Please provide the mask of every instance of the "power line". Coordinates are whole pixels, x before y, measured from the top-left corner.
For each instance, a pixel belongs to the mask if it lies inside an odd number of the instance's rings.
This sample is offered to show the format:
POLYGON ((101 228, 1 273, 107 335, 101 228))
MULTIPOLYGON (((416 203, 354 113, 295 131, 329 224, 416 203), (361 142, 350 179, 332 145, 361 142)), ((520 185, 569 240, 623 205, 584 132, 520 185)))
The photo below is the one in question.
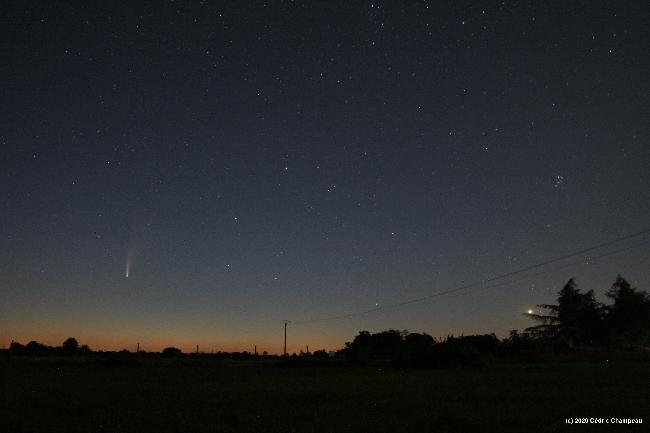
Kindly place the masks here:
MULTIPOLYGON (((532 278, 579 265, 589 263, 584 260, 580 260, 571 263, 555 267, 519 278, 482 287, 472 290, 458 293, 454 296, 445 297, 444 300, 463 296, 500 287, 511 285, 519 282, 528 280, 532 278)), ((627 247, 601 254, 593 257, 588 257, 589 261, 594 261, 604 257, 611 256, 650 244, 650 240, 631 245, 627 247)), ((390 306, 382 311, 378 311, 378 313, 391 312, 407 306, 395 307, 389 310, 390 306)), ((430 299, 422 302, 421 305, 423 304, 428 305, 439 300, 437 299, 430 299)))
MULTIPOLYGON (((377 307, 371 309, 322 318, 299 321, 294 321, 294 324, 304 324, 337 320, 374 313, 393 311, 417 303, 422 303, 435 298, 452 293, 463 291, 474 287, 520 274, 574 257, 597 250, 631 239, 650 233, 650 228, 605 242, 568 254, 544 261, 486 279, 428 295, 385 306, 377 307)), ((571 266, 575 266, 576 262, 568 265, 563 265, 556 269, 547 270, 535 275, 530 275, 519 280, 502 282, 484 287, 468 293, 507 285, 528 278, 571 266)), ((643 242, 612 252, 605 253, 599 256, 590 258, 595 259, 622 252, 646 244, 650 241, 643 241, 643 242)))

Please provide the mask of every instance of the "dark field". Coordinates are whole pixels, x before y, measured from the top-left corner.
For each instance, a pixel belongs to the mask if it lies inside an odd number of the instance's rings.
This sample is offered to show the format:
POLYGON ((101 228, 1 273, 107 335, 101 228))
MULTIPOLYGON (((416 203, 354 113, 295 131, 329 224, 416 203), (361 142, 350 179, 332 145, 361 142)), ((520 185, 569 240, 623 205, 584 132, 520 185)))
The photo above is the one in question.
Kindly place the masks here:
POLYGON ((650 400, 650 363, 620 363, 499 365, 476 369, 407 370, 333 367, 232 367, 169 365, 106 366, 95 364, 2 364, 0 430, 8 432, 377 432, 404 432, 445 431, 457 432, 648 431, 650 400), (644 418, 642 426, 564 425, 566 417, 644 418))

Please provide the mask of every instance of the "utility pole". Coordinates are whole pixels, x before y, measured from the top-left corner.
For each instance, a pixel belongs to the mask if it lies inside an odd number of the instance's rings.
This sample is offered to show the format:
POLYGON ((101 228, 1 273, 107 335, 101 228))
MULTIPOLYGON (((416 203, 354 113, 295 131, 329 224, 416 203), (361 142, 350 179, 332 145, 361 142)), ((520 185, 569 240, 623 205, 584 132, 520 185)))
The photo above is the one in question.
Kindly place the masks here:
POLYGON ((288 355, 287 354, 287 348, 286 344, 287 334, 287 324, 292 322, 288 320, 284 320, 284 356, 288 355))
POLYGON ((197 343, 196 348, 196 354, 200 353, 199 352, 199 346, 197 343))
POLYGON ((137 343, 137 348, 136 353, 139 353, 140 351, 140 343, 137 343))

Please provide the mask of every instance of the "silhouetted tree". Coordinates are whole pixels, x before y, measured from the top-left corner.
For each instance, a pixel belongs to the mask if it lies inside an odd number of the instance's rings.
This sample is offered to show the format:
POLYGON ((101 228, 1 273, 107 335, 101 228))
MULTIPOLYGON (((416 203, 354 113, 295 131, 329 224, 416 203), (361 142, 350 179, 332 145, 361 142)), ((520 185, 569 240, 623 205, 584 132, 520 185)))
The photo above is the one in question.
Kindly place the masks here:
POLYGON ((620 275, 618 275, 616 281, 612 284, 611 289, 606 292, 607 297, 613 300, 613 304, 607 307, 607 325, 611 341, 624 344, 641 344, 646 345, 650 344, 650 298, 647 293, 634 288, 620 275))
POLYGON ((418 366, 423 367, 429 365, 431 362, 433 354, 433 348, 435 341, 433 337, 425 333, 410 333, 404 337, 404 349, 403 351, 404 355, 400 361, 410 366, 418 366))
POLYGON ((558 305, 546 304, 538 305, 538 307, 548 310, 548 315, 530 314, 526 315, 542 324, 538 326, 527 328, 528 332, 538 337, 554 339, 558 339, 570 347, 576 345, 592 345, 602 340, 603 307, 595 300, 593 290, 583 293, 577 288, 574 278, 570 278, 558 294, 558 305))
POLYGON ((24 355, 26 351, 26 350, 25 346, 18 342, 14 341, 13 340, 10 346, 10 353, 13 355, 18 355, 16 356, 24 355))
POLYGON ((358 335, 354 338, 352 342, 346 342, 343 351, 347 360, 357 364, 365 364, 371 359, 372 345, 372 337, 368 331, 360 331, 358 335))
POLYGON ((51 348, 36 341, 30 341, 25 347, 26 353, 33 356, 41 356, 46 354, 51 351, 51 348))
POLYGON ((323 349, 319 350, 317 350, 312 353, 312 356, 315 358, 329 358, 329 356, 327 352, 323 349))
POLYGON ((343 350, 344 357, 350 362, 363 365, 372 360, 377 361, 389 362, 396 366, 423 366, 431 364, 432 354, 432 348, 435 343, 434 338, 426 334, 409 333, 406 331, 389 330, 373 334, 366 331, 359 332, 352 342, 348 342, 343 350))
POLYGON ((389 330, 378 333, 372 335, 371 340, 371 353, 373 358, 380 359, 390 360, 395 358, 397 354, 401 352, 402 349, 403 337, 407 332, 402 333, 396 330, 389 330))
POLYGON ((352 343, 347 342, 344 351, 346 359, 357 364, 364 364, 371 360, 393 361, 402 356, 403 356, 403 339, 407 331, 402 332, 395 330, 390 330, 372 334, 367 331, 361 331, 354 339, 352 343))
POLYGON ((63 354, 68 355, 72 355, 76 354, 79 345, 76 339, 72 337, 69 338, 63 342, 62 347, 63 354))

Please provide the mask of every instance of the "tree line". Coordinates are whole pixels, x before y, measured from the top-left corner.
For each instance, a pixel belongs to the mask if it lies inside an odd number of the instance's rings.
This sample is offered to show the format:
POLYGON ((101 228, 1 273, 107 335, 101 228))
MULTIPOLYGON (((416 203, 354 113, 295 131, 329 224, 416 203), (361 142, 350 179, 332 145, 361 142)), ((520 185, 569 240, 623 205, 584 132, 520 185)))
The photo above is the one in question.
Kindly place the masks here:
POLYGON ((572 347, 577 346, 597 346, 601 345, 628 346, 650 346, 650 298, 646 292, 633 287, 619 274, 615 281, 605 295, 612 302, 608 306, 595 300, 593 289, 583 293, 578 289, 574 278, 570 279, 558 293, 558 304, 537 306, 545 310, 547 314, 527 314, 531 318, 540 324, 526 329, 532 338, 539 339, 550 344, 572 347))
POLYGON ((70 337, 63 342, 61 346, 54 347, 43 344, 36 341, 31 341, 25 345, 18 342, 12 341, 8 352, 12 355, 43 356, 65 356, 88 355, 94 353, 88 345, 80 345, 76 339, 72 337, 70 337))
POLYGON ((620 274, 605 295, 612 303, 604 304, 596 301, 593 289, 583 293, 578 289, 574 278, 570 279, 558 293, 557 304, 545 304, 536 306, 545 312, 541 314, 524 313, 538 324, 527 328, 523 333, 513 330, 507 338, 500 340, 493 334, 454 337, 450 336, 440 341, 425 333, 410 333, 406 331, 390 330, 372 334, 362 330, 341 352, 349 362, 362 365, 380 361, 389 362, 393 365, 431 367, 461 365, 482 365, 494 359, 517 360, 552 358, 549 354, 583 350, 593 354, 598 350, 609 353, 615 349, 638 350, 650 357, 650 296, 645 292, 631 286, 620 274))
MULTIPOLYGON (((137 355, 153 357, 158 356, 174 358, 197 356, 236 360, 285 360, 292 364, 304 362, 324 362, 328 360, 356 365, 387 363, 396 366, 427 367, 466 366, 479 366, 497 359, 508 360, 534 360, 545 354, 586 350, 609 350, 616 349, 635 350, 643 353, 650 359, 650 296, 646 292, 632 286, 620 274, 605 295, 610 302, 606 304, 597 301, 593 291, 580 292, 573 277, 559 291, 556 304, 545 304, 536 306, 544 313, 524 313, 537 324, 520 332, 513 330, 508 337, 500 340, 495 334, 460 336, 451 336, 438 340, 425 333, 411 333, 407 331, 391 330, 375 333, 362 331, 333 356, 323 350, 284 357, 246 352, 219 352, 211 354, 183 354, 179 348, 168 347, 159 352, 138 351, 137 355)), ((132 357, 133 353, 126 350, 118 352, 95 352, 86 345, 80 345, 75 338, 68 338, 60 347, 52 347, 33 341, 25 345, 12 341, 8 354, 19 356, 77 356, 132 357)))

